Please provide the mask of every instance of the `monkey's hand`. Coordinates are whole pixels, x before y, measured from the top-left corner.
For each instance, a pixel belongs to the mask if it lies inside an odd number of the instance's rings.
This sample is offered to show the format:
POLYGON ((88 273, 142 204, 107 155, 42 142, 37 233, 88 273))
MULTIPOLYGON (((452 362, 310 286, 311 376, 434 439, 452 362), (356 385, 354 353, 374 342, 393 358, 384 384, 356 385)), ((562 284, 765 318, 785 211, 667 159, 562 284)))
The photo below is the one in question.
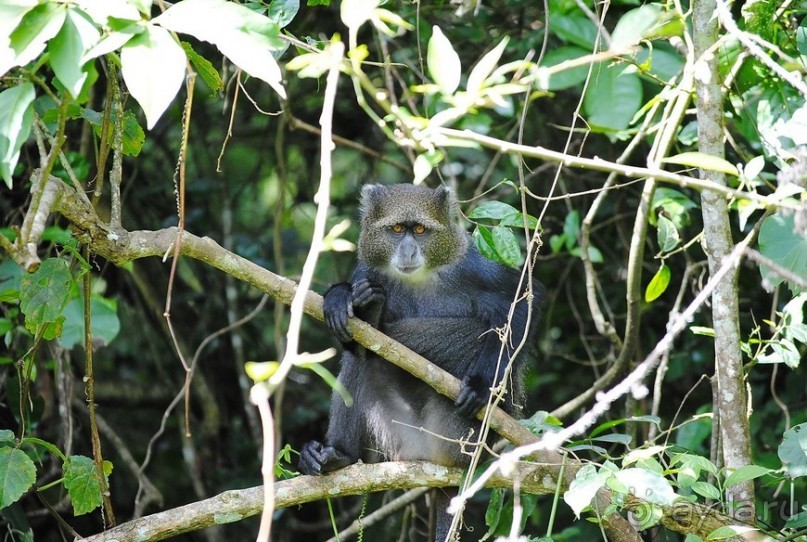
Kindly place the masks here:
POLYGON ((366 279, 361 279, 352 284, 342 283, 334 285, 325 293, 323 308, 325 323, 338 339, 344 343, 350 343, 353 339, 347 328, 349 318, 357 316, 365 320, 373 326, 378 327, 383 307, 386 297, 382 288, 366 279), (354 308, 358 310, 354 315, 354 308))
POLYGON ((455 402, 459 412, 466 417, 473 418, 482 408, 486 406, 490 393, 490 389, 482 377, 478 375, 470 375, 463 378, 460 392, 455 402))
POLYGON ((325 323, 338 339, 344 343, 349 343, 352 339, 347 329, 347 325, 348 319, 354 316, 353 307, 353 297, 352 288, 349 283, 340 283, 333 286, 325 293, 323 307, 324 317, 325 323))
POLYGON ((326 446, 317 441, 311 441, 302 446, 298 468, 303 474, 310 475, 321 475, 344 467, 354 462, 348 456, 331 446, 326 446))
POLYGON ((376 284, 372 283, 367 279, 361 279, 353 283, 352 288, 352 304, 354 309, 359 309, 357 315, 366 321, 374 327, 378 328, 386 297, 385 293, 382 287, 376 284))

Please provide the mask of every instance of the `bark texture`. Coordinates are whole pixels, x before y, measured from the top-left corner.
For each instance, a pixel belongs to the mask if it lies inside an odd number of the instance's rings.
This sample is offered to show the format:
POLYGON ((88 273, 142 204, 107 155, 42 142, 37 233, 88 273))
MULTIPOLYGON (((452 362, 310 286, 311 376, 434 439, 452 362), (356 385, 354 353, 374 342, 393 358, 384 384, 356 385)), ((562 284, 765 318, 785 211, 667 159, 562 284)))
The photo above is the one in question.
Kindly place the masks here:
MULTIPOLYGON (((730 468, 737 468, 751 463, 748 406, 740 345, 738 287, 736 267, 715 290, 712 296, 712 316, 715 335, 715 373, 712 381, 714 406, 714 430, 719 432, 719 444, 718 457, 722 457, 723 465, 730 468)), ((719 79, 718 62, 714 46, 718 36, 718 25, 715 0, 696 0, 693 4, 693 37, 695 49, 695 84, 697 104, 698 151, 717 157, 724 157, 723 106, 723 93, 719 79)), ((704 231, 704 246, 708 259, 710 274, 714 274, 734 247, 730 226, 727 201, 724 195, 705 189, 701 194, 704 231)), ((752 521, 754 516, 754 487, 752 481, 730 487, 725 494, 731 514, 742 521, 752 521)), ((724 173, 702 170, 702 179, 725 185, 724 173)))

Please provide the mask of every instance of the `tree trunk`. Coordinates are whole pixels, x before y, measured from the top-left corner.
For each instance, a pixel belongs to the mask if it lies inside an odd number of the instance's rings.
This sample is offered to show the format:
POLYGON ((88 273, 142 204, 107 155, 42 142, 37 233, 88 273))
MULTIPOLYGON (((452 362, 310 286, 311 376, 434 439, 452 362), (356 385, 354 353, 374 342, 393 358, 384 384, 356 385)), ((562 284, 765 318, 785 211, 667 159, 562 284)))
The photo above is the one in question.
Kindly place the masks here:
MULTIPOLYGON (((719 454, 725 467, 737 468, 751 463, 748 408, 740 344, 737 269, 728 274, 726 279, 712 293, 712 315, 715 334, 715 373, 712 381, 713 389, 715 423, 713 427, 719 432, 719 454)), ((712 50, 718 35, 718 21, 715 17, 715 0, 696 0, 693 4, 693 37, 696 58, 695 73, 699 151, 717 157, 724 157, 723 124, 723 97, 718 71, 717 50, 712 50)), ((702 209, 705 247, 711 275, 717 270, 733 247, 726 196, 705 189, 702 193, 702 209)), ((726 497, 730 514, 743 521, 752 521, 754 516, 754 482, 747 482, 727 488, 726 497)), ((701 170, 701 178, 725 185, 724 173, 701 170)))

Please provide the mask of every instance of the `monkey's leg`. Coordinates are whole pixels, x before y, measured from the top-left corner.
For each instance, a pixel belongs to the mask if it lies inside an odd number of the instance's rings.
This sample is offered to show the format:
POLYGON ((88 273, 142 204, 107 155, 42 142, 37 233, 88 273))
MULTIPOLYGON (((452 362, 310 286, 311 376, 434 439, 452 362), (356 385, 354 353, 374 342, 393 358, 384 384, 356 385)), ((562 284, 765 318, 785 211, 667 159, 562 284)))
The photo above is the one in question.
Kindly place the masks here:
POLYGON ((452 498, 457 495, 457 488, 436 488, 433 493, 434 497, 434 504, 436 521, 434 542, 452 542, 459 539, 458 535, 449 541, 448 536, 453 517, 447 511, 449 505, 452 498))
POLYGON ((366 442, 366 426, 362 405, 366 400, 362 393, 360 364, 361 360, 346 350, 342 360, 342 370, 339 375, 339 380, 351 395, 353 406, 346 406, 345 400, 339 392, 333 391, 329 424, 324 443, 313 440, 302 447, 298 468, 305 474, 315 475, 327 473, 344 467, 357 461, 366 442))

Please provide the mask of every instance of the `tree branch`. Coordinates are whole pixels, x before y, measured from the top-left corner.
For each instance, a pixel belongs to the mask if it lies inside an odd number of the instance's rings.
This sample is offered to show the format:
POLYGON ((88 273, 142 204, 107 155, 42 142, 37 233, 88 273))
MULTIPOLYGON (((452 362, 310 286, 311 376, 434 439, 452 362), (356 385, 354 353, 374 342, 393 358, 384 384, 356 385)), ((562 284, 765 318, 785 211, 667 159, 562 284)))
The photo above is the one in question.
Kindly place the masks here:
MULTIPOLYGON (((463 469, 456 467, 446 467, 424 462, 385 462, 374 464, 355 464, 325 476, 301 476, 277 482, 275 490, 275 507, 282 508, 330 498, 363 494, 371 492, 422 487, 445 487, 458 485, 463 477, 463 469)), ((263 487, 256 487, 226 491, 210 498, 127 522, 105 532, 79 539, 82 542, 135 542, 141 540, 157 541, 216 525, 231 523, 259 514, 263 503, 263 487)), ((704 538, 716 528, 733 523, 731 519, 707 507, 683 501, 664 508, 662 523, 672 530, 694 534, 704 538)), ((561 466, 557 464, 521 464, 517 471, 507 476, 496 474, 485 485, 490 488, 512 488, 516 479, 521 491, 538 495, 554 493, 561 466)), ((635 515, 646 513, 647 504, 638 498, 628 497, 626 507, 635 515)), ((640 540, 635 532, 614 535, 610 540, 640 540)))

